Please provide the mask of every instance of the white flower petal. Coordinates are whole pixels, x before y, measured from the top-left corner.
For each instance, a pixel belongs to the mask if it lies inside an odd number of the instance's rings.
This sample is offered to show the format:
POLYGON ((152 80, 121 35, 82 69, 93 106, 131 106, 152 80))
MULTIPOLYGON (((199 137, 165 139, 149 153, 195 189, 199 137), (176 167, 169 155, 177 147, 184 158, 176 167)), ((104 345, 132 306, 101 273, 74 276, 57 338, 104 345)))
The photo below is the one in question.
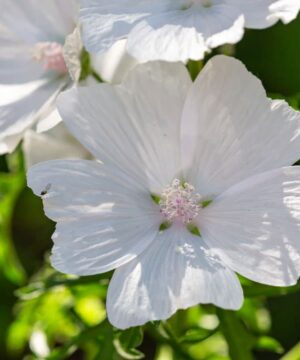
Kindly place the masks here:
POLYGON ((101 52, 110 47, 118 40, 128 38, 128 52, 142 63, 152 60, 183 61, 190 59, 198 60, 204 57, 204 53, 217 46, 228 43, 236 43, 243 37, 244 27, 263 28, 270 26, 280 19, 286 23, 295 18, 299 10, 299 0, 213 0, 211 6, 206 7, 200 1, 176 0, 149 0, 137 1, 129 0, 123 1, 113 0, 108 3, 102 0, 81 0, 81 8, 80 17, 83 27, 83 41, 88 50, 96 53, 101 52))
POLYGON ((83 148, 81 144, 71 135, 62 123, 45 133, 40 134, 28 129, 23 138, 23 148, 27 169, 37 163, 54 159, 88 159, 90 156, 87 150, 83 148))
POLYGON ((238 309, 243 301, 242 289, 235 274, 225 267, 203 246, 202 239, 189 233, 185 228, 172 228, 158 234, 154 242, 140 255, 134 260, 116 270, 110 283, 108 292, 107 303, 108 318, 113 325, 122 329, 143 324, 149 321, 165 319, 169 317, 178 309, 183 309, 201 303, 212 303, 227 309, 238 309))
POLYGON ((7 136, 3 139, 0 140, 0 154, 12 153, 17 146, 21 140, 23 136, 23 132, 20 133, 15 135, 7 136))
POLYGON ((51 261, 53 266, 60 271, 81 275, 95 274, 108 271, 121 265, 133 259, 151 243, 158 230, 160 222, 160 214, 149 193, 134 178, 128 176, 114 168, 93 161, 75 160, 57 160, 43 163, 33 166, 28 173, 28 184, 36 194, 43 197, 45 212, 47 216, 57 222, 56 231, 53 236, 54 246, 51 261))
POLYGON ((185 67, 181 64, 153 63, 135 67, 121 86, 114 86, 101 84, 87 88, 72 89, 60 95, 58 102, 58 109, 65 123, 73 134, 94 156, 102 161, 113 164, 128 174, 135 174, 152 192, 160 192, 166 185, 170 183, 179 168, 179 134, 180 120, 183 104, 191 81, 185 67))
POLYGON ((101 79, 107 82, 116 84, 122 82, 128 73, 138 62, 126 52, 126 40, 124 39, 116 42, 107 52, 98 54, 90 54, 91 58, 91 64, 94 70, 100 75, 101 79))
POLYGON ((3 25, 11 31, 20 41, 21 39, 27 43, 33 43, 47 41, 64 41, 64 37, 74 29, 77 15, 77 10, 78 6, 76 0, 70 0, 67 2, 64 0, 43 0, 42 2, 39 0, 1 0, 1 8, 6 10, 0 13, 0 24, 3 25))
POLYGON ((27 82, 23 84, 13 84, 9 85, 5 84, 5 85, 0 84, 0 106, 7 105, 16 102, 29 95, 30 94, 34 93, 38 88, 42 86, 45 82, 44 80, 36 80, 38 81, 27 82))
MULTIPOLYGON (((44 114, 48 112, 50 107, 54 106, 54 100, 58 93, 65 84, 60 81, 53 81, 51 82, 45 82, 39 83, 35 90, 16 101, 0 106, 0 143, 7 144, 8 140, 10 142, 12 138, 14 139, 19 138, 22 133, 27 129, 44 114)), ((0 148, 4 151, 6 145, 1 145, 0 148)), ((10 152, 14 149, 10 147, 10 152)))
POLYGON ((82 27, 83 37, 83 41, 88 51, 97 53, 99 52, 103 52, 112 46, 116 41, 126 37, 134 25, 145 17, 154 12, 158 13, 163 9, 170 5, 170 0, 142 0, 138 1, 130 0, 124 0, 121 2, 118 0, 111 0, 108 2, 104 0, 80 0, 80 20, 82 27))
POLYGON ((201 212, 197 221, 202 235, 206 243, 219 255, 223 262, 233 270, 252 280, 271 285, 291 285, 297 282, 300 272, 300 167, 288 167, 270 171, 250 178, 234 186, 218 197, 207 207, 201 212))
POLYGON ((275 1, 275 3, 270 6, 271 13, 270 18, 279 19, 285 24, 286 24, 294 20, 298 16, 300 9, 300 4, 299 0, 278 0, 280 1, 275 1))
POLYGON ((166 22, 166 15, 164 14, 151 18, 137 24, 131 32, 128 38, 127 48, 129 53, 140 62, 144 62, 158 60, 171 61, 169 62, 180 61, 185 62, 189 59, 193 59, 197 60, 203 58, 205 53, 208 49, 202 34, 197 32, 194 22, 194 16, 192 15, 188 18, 182 15, 182 11, 175 12, 166 22), (192 24, 188 25, 191 20, 192 24))
POLYGON ((17 40, 7 31, 0 28, 0 84, 19 84, 39 79, 45 72, 42 66, 36 62, 32 60, 32 54, 33 50, 31 46, 25 45, 21 42, 17 40))
POLYGON ((56 108, 53 109, 53 110, 49 112, 49 114, 44 116, 40 119, 36 125, 36 132, 39 133, 45 132, 48 131, 53 128, 57 125, 62 122, 62 119, 56 108))
POLYGON ((246 25, 247 28, 263 29, 268 27, 274 24, 279 20, 286 24, 290 22, 296 18, 298 13, 300 9, 300 4, 299 0, 233 0, 226 0, 230 3, 240 8, 243 13, 245 17, 246 25))
POLYGON ((199 60, 203 58, 205 53, 211 48, 218 46, 225 43, 236 43, 242 38, 244 31, 244 19, 239 9, 224 4, 220 4, 207 9, 195 9, 192 7, 185 11, 180 9, 152 16, 135 26, 128 36, 128 52, 141 62, 145 62, 158 59, 169 61, 181 61, 185 62, 189 59, 199 60))
POLYGON ((196 186, 198 192, 203 195, 210 196, 217 195, 234 184, 250 176, 279 167, 292 164, 300 158, 300 113, 293 110, 283 101, 272 101, 268 99, 260 81, 245 69, 240 61, 220 55, 210 60, 192 87, 186 101, 182 117, 182 151, 183 163, 186 168, 186 180, 196 186))

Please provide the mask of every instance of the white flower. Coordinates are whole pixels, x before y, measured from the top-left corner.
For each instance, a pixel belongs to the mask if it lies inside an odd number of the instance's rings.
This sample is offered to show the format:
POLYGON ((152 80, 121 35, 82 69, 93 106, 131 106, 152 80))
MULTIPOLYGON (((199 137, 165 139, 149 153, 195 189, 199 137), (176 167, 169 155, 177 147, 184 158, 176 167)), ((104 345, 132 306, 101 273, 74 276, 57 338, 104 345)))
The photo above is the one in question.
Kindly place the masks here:
POLYGON ((283 101, 273 101, 267 98, 261 84, 239 61, 219 55, 210 61, 193 84, 183 64, 150 63, 135 67, 123 84, 116 86, 101 84, 86 88, 71 89, 60 96, 58 103, 59 110, 69 129, 94 156, 103 162, 62 160, 46 162, 32 167, 28 175, 28 183, 35 193, 43 197, 46 215, 58 223, 53 238, 52 264, 59 271, 81 275, 96 274, 116 269, 109 287, 107 301, 108 318, 116 327, 123 328, 142 324, 150 320, 166 319, 179 308, 185 308, 200 303, 212 303, 224 308, 239 309, 243 300, 242 290, 235 272, 255 281, 273 285, 290 285, 296 283, 300 272, 300 167, 290 167, 300 156, 300 113, 293 110, 283 101), (172 226, 164 230, 161 224, 167 222, 172 226), (194 235, 188 229, 197 233, 196 226, 201 236, 194 235))
POLYGON ((295 19, 300 9, 300 0, 138 0, 80 0, 81 4, 80 18, 83 28, 83 37, 84 43, 88 50, 92 52, 103 51, 113 45, 119 39, 128 38, 127 49, 130 54, 141 62, 146 62, 152 60, 181 61, 202 59, 208 50, 227 43, 236 43, 242 38, 245 28, 263 29, 270 26, 280 20, 287 23, 295 19))
POLYGON ((109 50, 104 53, 90 54, 91 62, 93 69, 100 75, 101 79, 106 82, 113 83, 120 83, 124 79, 127 74, 133 67, 137 65, 137 61, 127 53, 126 48, 126 40, 124 39, 116 42, 109 50))
POLYGON ((61 119, 51 113, 55 111, 55 99, 59 92, 66 87, 70 80, 63 56, 63 46, 66 36, 74 30, 78 8, 76 0, 67 1, 63 0, 0 0, 1 11, 0 16, 0 85, 0 154, 13 151, 27 129, 40 120, 45 120, 37 125, 39 131, 51 128, 61 119), (57 121, 52 124, 51 120, 57 121))
POLYGON ((23 140, 23 148, 25 159, 27 169, 28 168, 37 163, 54 159, 87 159, 91 158, 89 152, 71 135, 62 122, 58 124, 58 125, 46 132, 38 133, 30 129, 25 132, 23 140))

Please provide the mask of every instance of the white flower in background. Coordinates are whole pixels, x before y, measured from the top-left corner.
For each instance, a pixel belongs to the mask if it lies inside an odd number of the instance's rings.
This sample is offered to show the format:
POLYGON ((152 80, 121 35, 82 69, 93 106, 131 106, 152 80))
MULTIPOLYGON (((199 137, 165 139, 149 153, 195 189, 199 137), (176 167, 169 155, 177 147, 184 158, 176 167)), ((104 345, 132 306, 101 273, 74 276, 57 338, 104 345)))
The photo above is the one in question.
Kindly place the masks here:
POLYGON ((130 54, 141 62, 146 62, 152 60, 181 61, 202 59, 208 50, 227 43, 235 44, 242 38, 245 28, 261 29, 269 27, 279 20, 287 23, 295 19, 300 9, 300 0, 144 0, 140 1, 128 0, 80 0, 81 5, 80 18, 83 29, 83 40, 87 49, 92 52, 101 52, 110 47, 119 39, 128 38, 127 49, 130 54))
POLYGON ((114 84, 122 82, 122 81, 130 70, 137 65, 137 61, 127 53, 126 48, 126 40, 124 39, 116 42, 109 50, 104 53, 94 54, 90 54, 91 62, 92 66, 95 70, 105 82, 114 83, 114 84))
POLYGON ((58 125, 46 132, 38 133, 30 129, 25 132, 23 140, 23 148, 26 166, 28 168, 31 166, 40 162, 55 159, 88 159, 92 157, 87 150, 73 137, 62 122, 58 124, 58 125))
POLYGON ((272 285, 290 285, 296 283, 300 272, 300 167, 290 167, 300 156, 300 113, 293 110, 283 101, 273 101, 267 98, 261 84, 239 61, 219 55, 210 61, 193 84, 183 64, 150 63, 136 67, 121 85, 115 86, 104 84, 70 90, 61 95, 58 101, 59 110, 70 131, 101 162, 84 160, 57 160, 36 165, 28 172, 28 183, 37 195, 42 196, 47 216, 58 223, 53 237, 54 245, 51 261, 54 267, 62 272, 83 275, 96 274, 116 269, 109 287, 107 301, 108 318, 116 327, 123 328, 142 324, 150 320, 166 319, 178 309, 201 303, 212 303, 223 308, 238 309, 243 301, 242 289, 235 272, 255 281, 272 285))
POLYGON ((67 35, 73 31, 77 21, 78 5, 76 0, 67 1, 63 0, 0 0, 1 11, 0 16, 0 128, 0 154, 11 152, 22 138, 25 131, 39 121, 37 125, 38 131, 48 130, 62 120, 55 111, 55 100, 60 91, 66 87, 71 82, 63 56, 63 46, 67 35))
MULTIPOLYGON (((89 54, 90 61, 90 65, 93 70, 101 79, 103 81, 111 83, 120 83, 132 68, 137 65, 137 61, 126 52, 126 40, 119 40, 109 49, 104 53, 89 54)), ((78 83, 80 78, 81 72, 80 55, 83 49, 82 41, 79 27, 76 27, 73 33, 68 36, 64 48, 64 57, 71 77, 74 82, 78 83)))

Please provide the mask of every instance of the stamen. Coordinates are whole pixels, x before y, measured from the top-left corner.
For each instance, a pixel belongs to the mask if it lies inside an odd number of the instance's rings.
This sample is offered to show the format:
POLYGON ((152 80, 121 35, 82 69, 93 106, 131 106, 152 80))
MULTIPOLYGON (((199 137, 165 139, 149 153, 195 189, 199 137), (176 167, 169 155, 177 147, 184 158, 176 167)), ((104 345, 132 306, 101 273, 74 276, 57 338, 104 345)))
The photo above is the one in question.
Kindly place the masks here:
POLYGON ((200 202, 201 198, 200 194, 195 193, 195 190, 193 186, 187 183, 182 184, 179 179, 175 179, 170 186, 165 189, 161 195, 161 198, 159 203, 160 207, 160 211, 166 219, 167 221, 172 222, 178 221, 186 225, 187 224, 191 223, 194 218, 198 215, 201 208, 200 202))
POLYGON ((61 74, 66 74, 68 71, 63 55, 63 47, 61 44, 54 42, 42 42, 44 43, 39 43, 35 46, 32 58, 36 61, 42 64, 45 70, 53 70, 61 74))

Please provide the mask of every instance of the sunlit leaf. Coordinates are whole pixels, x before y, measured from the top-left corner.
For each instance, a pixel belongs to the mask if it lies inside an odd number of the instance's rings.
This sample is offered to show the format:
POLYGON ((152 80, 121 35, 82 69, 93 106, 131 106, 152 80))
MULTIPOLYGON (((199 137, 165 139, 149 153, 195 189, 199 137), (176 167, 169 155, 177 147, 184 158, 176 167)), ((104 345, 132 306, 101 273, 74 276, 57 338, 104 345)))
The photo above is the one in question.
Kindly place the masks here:
POLYGON ((115 338, 114 343, 116 349, 119 355, 126 359, 131 360, 140 359, 144 358, 144 354, 136 349, 142 342, 143 338, 143 333, 141 327, 135 327, 124 331, 118 332, 115 338))

